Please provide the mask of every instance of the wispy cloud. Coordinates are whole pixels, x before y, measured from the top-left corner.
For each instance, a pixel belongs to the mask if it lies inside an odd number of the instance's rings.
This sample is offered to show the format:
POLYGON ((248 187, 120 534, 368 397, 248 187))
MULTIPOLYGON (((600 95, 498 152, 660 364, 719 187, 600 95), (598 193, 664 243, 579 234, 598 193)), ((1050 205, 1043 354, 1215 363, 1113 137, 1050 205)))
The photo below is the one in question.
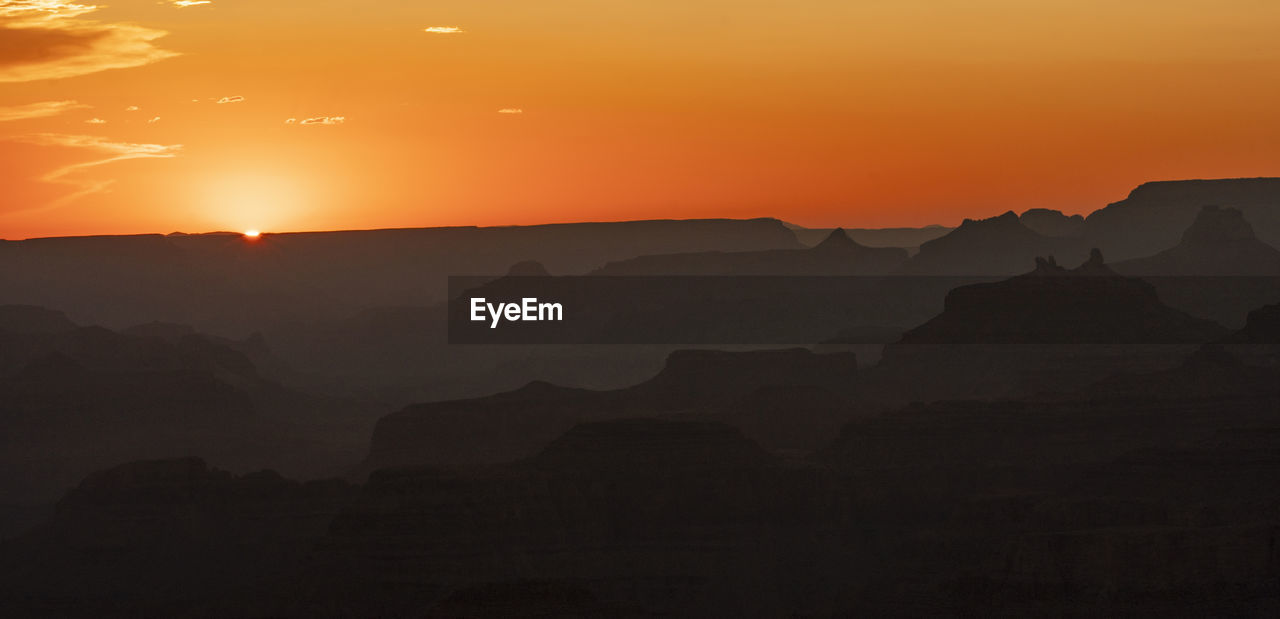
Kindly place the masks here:
POLYGON ((466 32, 459 27, 453 26, 432 26, 424 29, 424 32, 434 34, 458 34, 466 32))
POLYGON ((500 114, 514 114, 512 115, 524 114, 523 109, 519 108, 503 108, 496 111, 500 114))
POLYGON ((339 125, 345 123, 345 117, 341 116, 323 116, 304 119, 300 120, 296 118, 290 118, 285 121, 285 124, 296 125, 339 125))
POLYGON ((125 108, 125 111, 130 112, 139 111, 141 107, 134 105, 132 105, 125 108))
POLYGON ((187 7, 212 4, 212 0, 175 0, 170 3, 175 6, 184 8, 187 7))
POLYGON ((56 0, 0 0, 0 77, 0 83, 24 82, 72 77, 106 70, 141 66, 178 55, 174 52, 158 48, 153 42, 168 32, 125 23, 105 23, 81 18, 98 10, 99 6, 56 0))
POLYGON ((103 124, 107 124, 108 121, 96 117, 83 121, 87 124, 99 125, 103 124))
POLYGON ((154 124, 160 121, 162 117, 156 116, 147 121, 148 124, 154 124))
POLYGON ((78 172, 119 161, 147 158, 173 158, 181 151, 182 145, 143 144, 113 141, 100 136, 42 133, 7 138, 13 141, 41 146, 60 147, 86 150, 103 155, 99 159, 67 165, 56 169, 40 177, 40 181, 73 187, 73 192, 42 206, 27 211, 43 211, 58 208, 82 197, 103 191, 114 183, 114 179, 97 180, 80 178, 78 172))
POLYGON ((91 107, 72 100, 64 101, 48 101, 8 107, 0 107, 0 122, 12 121, 50 117, 75 109, 81 109, 91 107))
POLYGON ((215 102, 221 104, 235 103, 244 101, 246 99, 242 96, 232 96, 228 97, 223 97, 215 102))

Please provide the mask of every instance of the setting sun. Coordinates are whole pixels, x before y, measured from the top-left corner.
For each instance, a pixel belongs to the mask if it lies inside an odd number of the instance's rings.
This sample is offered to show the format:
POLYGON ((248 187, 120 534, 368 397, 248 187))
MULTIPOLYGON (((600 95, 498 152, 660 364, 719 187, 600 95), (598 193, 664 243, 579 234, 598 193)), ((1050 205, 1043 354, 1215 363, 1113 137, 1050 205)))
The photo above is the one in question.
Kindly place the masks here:
POLYGON ((0 187, 0 237, 242 229, 246 220, 275 231, 464 225, 500 225, 619 219, 777 216, 809 226, 924 226, 1037 206, 1079 213, 1119 198, 1141 180, 1271 175, 1280 156, 1280 81, 1262 78, 1280 71, 1280 4, 1248 0, 1151 4, 1053 0, 1028 5, 1007 0, 890 3, 802 0, 796 3, 623 2, 583 12, 584 3, 354 2, 267 3, 220 0, 96 3, 67 0, 0 0, 0 187))
POLYGON ((244 236, 251 239, 257 239, 260 235, 260 231, 255 229, 251 229, 244 232, 244 236))

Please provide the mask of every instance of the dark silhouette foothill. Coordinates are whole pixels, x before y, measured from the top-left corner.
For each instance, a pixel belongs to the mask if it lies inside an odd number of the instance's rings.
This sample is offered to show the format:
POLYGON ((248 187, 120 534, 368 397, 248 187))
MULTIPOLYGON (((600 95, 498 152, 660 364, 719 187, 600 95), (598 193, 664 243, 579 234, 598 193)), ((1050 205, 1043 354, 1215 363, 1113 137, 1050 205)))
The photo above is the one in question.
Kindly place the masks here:
POLYGON ((802 229, 775 219, 667 221, 342 232, 99 237, 0 242, 0 617, 251 617, 1186 616, 1275 617, 1280 611, 1280 310, 1277 179, 1148 183, 1086 218, 1040 208, 942 227, 882 230, 802 229), (450 299, 466 294, 530 296, 588 280, 617 285, 645 281, 672 304, 634 294, 580 319, 607 335, 681 326, 686 337, 724 329, 735 315, 757 336, 784 325, 805 327, 801 343, 710 346, 585 341, 491 345, 452 341, 450 299))

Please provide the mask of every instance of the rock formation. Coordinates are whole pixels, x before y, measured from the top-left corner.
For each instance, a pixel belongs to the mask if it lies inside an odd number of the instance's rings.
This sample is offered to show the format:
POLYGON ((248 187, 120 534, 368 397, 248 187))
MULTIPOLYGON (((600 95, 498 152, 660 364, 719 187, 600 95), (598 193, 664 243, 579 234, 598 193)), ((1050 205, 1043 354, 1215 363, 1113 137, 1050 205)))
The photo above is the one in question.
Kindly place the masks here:
POLYGON ((999 216, 980 220, 967 219, 956 229, 942 237, 922 244, 919 253, 912 257, 904 269, 904 274, 917 275, 1005 276, 1019 273, 1035 256, 1054 255, 1067 262, 1082 260, 1087 254, 1087 247, 1078 240, 1046 236, 1031 230, 1020 221, 1018 216, 1011 211, 999 216))
POLYGON ((1152 256, 1125 261, 1113 265, 1116 271, 1127 275, 1142 276, 1280 276, 1280 250, 1257 239, 1250 224, 1239 209, 1206 206, 1198 212, 1194 221, 1184 232, 1178 244, 1152 256))
POLYGON ((1100 251, 1094 250, 1088 260, 1074 270, 1059 266, 1052 257, 1037 259, 1035 271, 1002 281, 961 286, 947 294, 944 311, 885 348, 880 365, 866 377, 869 389, 900 390, 898 397, 910 400, 963 397, 998 397, 1078 387, 1124 370, 1152 370, 1171 366, 1195 346, 1224 336, 1227 330, 1211 322, 1186 315, 1161 303, 1153 286, 1140 280, 1118 276, 1104 264, 1100 251))
MULTIPOLYGON (((508 462, 534 454, 577 423, 626 417, 695 413, 707 415, 765 386, 814 386, 836 393, 851 393, 857 369, 855 356, 845 353, 815 354, 803 349, 773 351, 733 352, 693 350, 677 351, 670 355, 663 370, 649 380, 629 388, 610 391, 571 389, 537 382, 515 391, 482 398, 414 405, 380 419, 375 428, 366 467, 373 468, 409 465, 452 467, 508 462)), ((733 416, 717 416, 721 420, 734 423, 733 416)), ((814 406, 826 408, 829 402, 821 401, 814 406)))
POLYGON ((1079 237, 1084 228, 1084 217, 1080 215, 1074 215, 1068 216, 1057 210, 1041 208, 1034 208, 1023 212, 1019 217, 1019 221, 1025 226, 1033 231, 1045 236, 1054 237, 1079 237))
POLYGON ((1087 242, 1104 250, 1112 260, 1120 261, 1152 255, 1176 245, 1184 231, 1192 224, 1200 210, 1208 204, 1239 209, 1255 228, 1261 241, 1280 248, 1280 178, 1244 178, 1231 179, 1166 181, 1145 183, 1134 189, 1127 198, 1092 213, 1086 218, 1084 236, 1087 242))
POLYGON ((842 229, 837 228, 818 244, 808 249, 741 252, 704 252, 645 256, 609 263, 592 274, 599 275, 785 275, 800 276, 873 275, 889 273, 899 268, 907 259, 906 249, 887 247, 867 247, 856 242, 842 229))

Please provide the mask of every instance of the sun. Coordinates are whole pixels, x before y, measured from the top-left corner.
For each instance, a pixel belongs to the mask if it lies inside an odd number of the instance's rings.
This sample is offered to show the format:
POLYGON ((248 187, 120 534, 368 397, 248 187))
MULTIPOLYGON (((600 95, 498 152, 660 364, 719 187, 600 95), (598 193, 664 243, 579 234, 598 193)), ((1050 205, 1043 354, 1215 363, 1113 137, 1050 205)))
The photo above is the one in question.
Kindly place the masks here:
POLYGON ((243 240, 262 240, 271 235, 270 231, 290 228, 289 222, 300 215, 304 190, 295 177, 284 171, 273 170, 264 165, 262 169, 245 171, 230 170, 208 175, 199 197, 201 208, 208 218, 210 229, 238 231, 243 240))

